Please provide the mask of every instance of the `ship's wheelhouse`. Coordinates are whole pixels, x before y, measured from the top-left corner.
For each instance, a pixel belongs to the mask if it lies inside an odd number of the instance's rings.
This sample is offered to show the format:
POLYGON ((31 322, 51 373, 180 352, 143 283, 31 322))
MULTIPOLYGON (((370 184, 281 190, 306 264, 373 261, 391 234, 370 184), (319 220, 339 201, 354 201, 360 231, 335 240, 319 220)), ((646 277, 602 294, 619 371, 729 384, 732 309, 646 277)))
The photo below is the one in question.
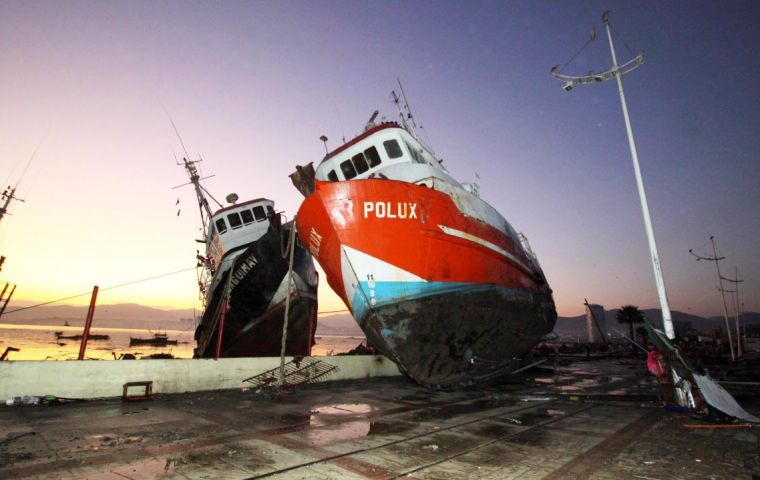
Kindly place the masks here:
POLYGON ((327 155, 316 169, 315 176, 317 180, 333 182, 356 180, 379 177, 407 182, 440 191, 450 197, 466 216, 478 219, 498 229, 510 238, 515 245, 521 245, 518 235, 514 229, 501 214, 479 197, 478 188, 472 184, 462 184, 450 176, 433 154, 405 129, 395 123, 384 123, 368 129, 360 135, 327 155))
POLYGON ((236 248, 241 247, 259 238, 266 233, 269 227, 268 217, 274 213, 274 202, 268 199, 261 198, 230 206, 215 212, 209 223, 208 242, 208 253, 218 261, 224 253, 236 248))
POLYGON ((431 152, 422 146, 419 141, 401 127, 394 123, 386 123, 369 129, 351 141, 327 155, 317 169, 315 179, 333 182, 369 178, 377 176, 415 182, 427 177, 438 177, 456 183, 445 171, 431 152), (393 171, 419 172, 418 178, 397 178, 393 171), (391 167, 402 164, 415 164, 423 168, 398 170, 391 167))

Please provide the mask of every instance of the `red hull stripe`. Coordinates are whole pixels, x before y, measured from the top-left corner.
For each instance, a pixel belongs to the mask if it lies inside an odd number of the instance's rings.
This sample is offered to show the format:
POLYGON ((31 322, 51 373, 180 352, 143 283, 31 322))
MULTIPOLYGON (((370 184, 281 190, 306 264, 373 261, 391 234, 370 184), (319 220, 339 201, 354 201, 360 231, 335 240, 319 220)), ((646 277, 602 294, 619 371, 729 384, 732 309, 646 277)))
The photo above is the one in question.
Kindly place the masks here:
MULTIPOLYGON (((349 306, 353 299, 347 297, 341 269, 341 245, 347 246, 427 281, 495 285, 517 290, 538 291, 542 290, 527 267, 530 263, 507 235, 488 224, 464 215, 446 194, 424 187, 400 181, 373 179, 340 182, 317 182, 316 192, 304 201, 298 213, 299 234, 302 242, 318 260, 326 272, 329 284, 349 306)), ((362 265, 351 265, 358 280, 363 281, 375 272, 362 271, 362 265)))

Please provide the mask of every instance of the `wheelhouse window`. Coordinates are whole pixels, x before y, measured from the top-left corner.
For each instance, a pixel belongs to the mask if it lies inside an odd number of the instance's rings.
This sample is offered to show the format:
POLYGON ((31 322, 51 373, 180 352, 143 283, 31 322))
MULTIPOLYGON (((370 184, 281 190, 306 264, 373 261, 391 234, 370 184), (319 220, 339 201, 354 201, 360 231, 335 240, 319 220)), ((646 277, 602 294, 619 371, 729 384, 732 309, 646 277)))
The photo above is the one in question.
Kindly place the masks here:
POLYGON ((381 159, 375 147, 373 146, 364 151, 364 156, 365 156, 370 168, 376 167, 381 163, 381 159))
POLYGON ((331 182, 335 182, 339 181, 339 179, 335 170, 331 170, 328 174, 328 178, 331 182))
POLYGON ((361 152, 352 157, 352 161, 358 173, 361 174, 367 171, 369 167, 365 158, 361 152))
POLYGON ((227 230, 226 221, 222 218, 220 218, 215 221, 216 227, 219 233, 220 234, 224 234, 227 230))
POLYGON ((263 206, 259 205, 260 206, 255 206, 253 209, 253 213, 256 220, 257 221, 261 221, 265 219, 266 217, 265 211, 263 206))
POLYGON ((405 143, 405 144, 411 155, 415 163, 425 163, 420 153, 416 151, 413 147, 406 142, 405 143))
POLYGON ((254 220, 253 213, 249 210, 247 209, 240 212, 241 216, 242 219, 244 224, 247 225, 253 222, 254 220))
POLYGON ((273 208, 271 205, 267 205, 266 207, 267 215, 274 215, 274 213, 275 213, 273 208))
POLYGON ((234 212, 227 215, 227 218, 229 222, 232 229, 234 229, 238 228, 243 225, 240 216, 237 212, 234 212))
POLYGON ((348 180, 353 178, 357 176, 356 170, 350 159, 345 161, 340 164, 341 170, 345 179, 348 180))
POLYGON ((391 140, 383 141, 383 145, 387 154, 392 159, 402 157, 403 153, 398 142, 394 139, 391 140))

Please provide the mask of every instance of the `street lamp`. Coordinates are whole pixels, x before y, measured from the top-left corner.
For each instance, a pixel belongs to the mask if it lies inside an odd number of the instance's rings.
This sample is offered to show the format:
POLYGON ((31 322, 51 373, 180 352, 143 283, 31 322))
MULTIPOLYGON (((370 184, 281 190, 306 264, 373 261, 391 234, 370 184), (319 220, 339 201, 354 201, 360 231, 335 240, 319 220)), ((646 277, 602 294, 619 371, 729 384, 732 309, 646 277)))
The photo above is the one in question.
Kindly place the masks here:
MULTIPOLYGON (((632 59, 622 65, 618 64, 609 26, 609 12, 605 12, 602 18, 607 34, 613 63, 613 67, 601 73, 590 72, 587 76, 570 76, 559 73, 557 65, 551 69, 552 76, 564 83, 563 89, 568 92, 578 85, 597 83, 615 79, 617 82, 635 174, 641 206, 649 247, 662 314, 664 330, 668 338, 673 339, 675 335, 669 307, 655 239, 651 222, 648 204, 639 165, 637 152, 622 85, 622 76, 634 70, 643 64, 643 53, 640 53, 632 59)), ((592 41, 595 37, 595 33, 592 33, 592 41)))

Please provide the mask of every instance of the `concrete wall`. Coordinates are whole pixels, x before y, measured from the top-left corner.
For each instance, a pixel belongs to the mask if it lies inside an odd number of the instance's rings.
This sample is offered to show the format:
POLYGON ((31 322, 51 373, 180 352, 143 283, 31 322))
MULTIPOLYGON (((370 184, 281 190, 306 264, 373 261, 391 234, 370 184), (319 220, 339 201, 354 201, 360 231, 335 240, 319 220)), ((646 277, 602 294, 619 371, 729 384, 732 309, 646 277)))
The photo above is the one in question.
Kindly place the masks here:
MULTIPOLYGON (((80 398, 85 399, 122 396, 123 383, 134 381, 153 381, 153 393, 176 393, 239 388, 253 385, 242 380, 278 367, 281 361, 276 357, 264 358, 226 358, 222 359, 103 361, 0 361, 0 401, 10 397, 29 395, 33 396, 52 395, 65 398, 80 398)), ((315 358, 338 367, 339 371, 328 374, 322 381, 361 379, 372 377, 401 375, 396 365, 384 356, 331 356, 315 358)), ((142 388, 135 388, 130 394, 142 393, 142 388)))

